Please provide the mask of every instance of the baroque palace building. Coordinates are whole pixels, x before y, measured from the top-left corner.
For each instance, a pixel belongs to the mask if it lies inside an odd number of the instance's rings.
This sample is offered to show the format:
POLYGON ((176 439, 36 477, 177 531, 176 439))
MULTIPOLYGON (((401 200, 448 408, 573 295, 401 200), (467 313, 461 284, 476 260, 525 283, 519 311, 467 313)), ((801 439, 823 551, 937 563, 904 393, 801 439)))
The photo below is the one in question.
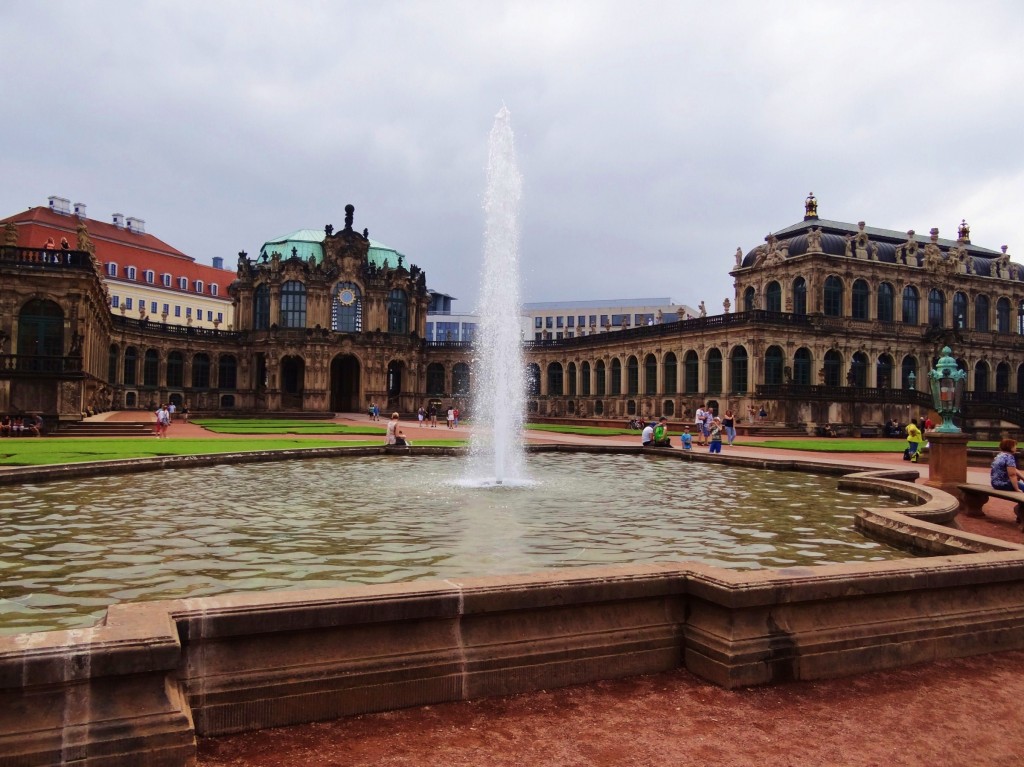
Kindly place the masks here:
MULTIPOLYGON (((940 239, 934 229, 926 236, 820 219, 813 194, 806 199, 804 220, 775 232, 746 254, 738 248, 732 268, 736 295, 723 301, 723 314, 690 316, 686 310, 620 331, 526 341, 528 407, 533 416, 616 419, 637 415, 688 419, 700 403, 743 416, 764 405, 771 420, 809 428, 827 422, 863 427, 907 420, 928 406, 927 374, 943 345, 950 345, 969 374, 966 407, 969 428, 993 433, 1020 424, 1024 390, 1024 274, 1005 252, 974 246, 965 222, 954 240, 940 239)), ((162 400, 186 403, 197 413, 363 412, 371 402, 409 414, 432 401, 467 408, 472 390, 472 344, 464 340, 428 340, 426 330, 431 301, 424 272, 399 252, 353 229, 353 207, 348 205, 343 229, 301 230, 266 243, 254 259, 242 252, 222 291, 231 300, 221 323, 179 323, 164 312, 131 314, 111 306, 114 284, 91 220, 78 219, 67 249, 48 250, 8 219, 0 259, 0 413, 41 412, 51 423, 77 420, 90 410, 151 407, 162 400)))

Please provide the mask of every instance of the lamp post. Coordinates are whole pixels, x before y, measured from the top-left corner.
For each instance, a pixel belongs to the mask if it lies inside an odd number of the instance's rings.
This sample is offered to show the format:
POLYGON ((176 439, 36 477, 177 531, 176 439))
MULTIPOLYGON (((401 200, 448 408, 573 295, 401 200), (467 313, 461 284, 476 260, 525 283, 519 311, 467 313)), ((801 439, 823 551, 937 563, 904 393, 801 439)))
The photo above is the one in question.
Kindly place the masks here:
POLYGON ((940 358, 933 369, 928 372, 934 408, 942 419, 942 423, 928 434, 929 446, 929 477, 926 484, 942 489, 962 499, 956 485, 966 482, 967 458, 966 447, 968 438, 954 422, 953 418, 960 415, 966 372, 960 370, 950 348, 946 346, 942 349, 940 358))
POLYGON ((955 425, 953 418, 960 415, 964 384, 967 375, 965 371, 959 369, 950 347, 946 346, 942 350, 942 354, 935 367, 928 373, 934 406, 943 421, 934 431, 940 433, 958 434, 962 431, 955 425))

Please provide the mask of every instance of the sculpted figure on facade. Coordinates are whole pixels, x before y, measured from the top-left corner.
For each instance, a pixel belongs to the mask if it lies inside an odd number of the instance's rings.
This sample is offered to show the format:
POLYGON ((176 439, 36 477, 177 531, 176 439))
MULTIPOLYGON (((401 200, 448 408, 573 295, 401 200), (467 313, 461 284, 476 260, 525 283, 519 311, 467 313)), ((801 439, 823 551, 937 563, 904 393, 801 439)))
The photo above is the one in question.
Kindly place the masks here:
POLYGON ((735 254, 735 265, 737 268, 740 267, 743 259, 743 253, 741 247, 737 247, 735 254))
POLYGON ((698 308, 700 317, 706 317, 707 313, 704 301, 702 300, 699 304, 698 308))
POLYGON ((1009 279, 1010 275, 1010 258, 1007 252, 1007 247, 1003 245, 1001 255, 994 259, 992 267, 992 276, 1004 279, 1009 279))
POLYGON ((812 253, 818 253, 822 251, 822 236, 820 227, 814 227, 806 234, 807 248, 807 252, 812 253))
POLYGON ((730 298, 726 297, 723 302, 723 308, 725 314, 730 314, 731 304, 730 298))
POLYGON ((853 246, 854 234, 847 234, 844 239, 845 239, 845 243, 844 256, 853 258, 853 246))
POLYGON ((868 251, 869 239, 865 231, 865 222, 858 222, 859 231, 854 239, 855 258, 862 260, 867 260, 868 256, 868 251))

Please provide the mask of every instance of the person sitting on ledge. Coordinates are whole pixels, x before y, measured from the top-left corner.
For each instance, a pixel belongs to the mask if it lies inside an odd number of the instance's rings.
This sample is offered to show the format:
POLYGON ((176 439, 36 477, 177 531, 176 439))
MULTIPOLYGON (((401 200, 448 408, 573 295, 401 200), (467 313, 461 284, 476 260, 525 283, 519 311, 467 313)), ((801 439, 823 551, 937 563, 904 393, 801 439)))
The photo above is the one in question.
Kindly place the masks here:
POLYGON ((667 433, 667 417, 661 417, 658 424, 654 430, 654 446, 661 447, 671 447, 671 441, 667 433))
POLYGON ((653 424, 647 422, 642 431, 642 447, 648 447, 653 446, 654 440, 654 429, 653 424))
MULTIPOLYGON (((1007 438, 1001 441, 999 445, 1000 451, 992 463, 990 472, 991 484, 994 489, 1024 492, 1024 476, 1016 464, 1015 453, 1017 444, 1015 440, 1007 438)), ((1018 524, 1022 521, 1018 514, 1018 524)))
POLYGON ((8 415, 3 415, 0 419, 0 437, 7 437, 11 435, 11 426, 12 428, 11 417, 8 415))
POLYGON ((409 443, 399 425, 399 413, 394 412, 390 420, 387 425, 385 445, 394 446, 407 446, 409 443))
POLYGON ((823 436, 833 438, 837 437, 837 434, 831 424, 827 423, 823 428, 823 436))

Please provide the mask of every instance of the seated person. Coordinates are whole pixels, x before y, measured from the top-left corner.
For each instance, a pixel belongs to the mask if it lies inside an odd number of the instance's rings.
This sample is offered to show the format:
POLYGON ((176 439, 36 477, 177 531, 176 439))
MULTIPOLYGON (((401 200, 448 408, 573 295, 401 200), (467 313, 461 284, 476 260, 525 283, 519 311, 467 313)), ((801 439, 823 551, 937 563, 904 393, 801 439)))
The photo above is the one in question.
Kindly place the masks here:
POLYGON ((645 447, 652 446, 654 442, 654 428, 652 424, 649 423, 644 426, 642 433, 642 446, 645 447))
POLYGON ((43 418, 38 414, 28 418, 24 424, 24 434, 30 436, 42 436, 43 418))
POLYGON ((685 426, 681 438, 682 446, 684 450, 692 450, 692 437, 689 430, 689 426, 685 426))
POLYGON ((23 418, 19 417, 15 417, 12 423, 11 430, 12 436, 18 437, 22 436, 24 428, 23 418))
POLYGON ((662 416, 654 430, 654 446, 663 447, 671 447, 671 442, 667 432, 667 418, 662 416))
POLYGON ((12 424, 10 416, 4 414, 0 419, 0 437, 6 437, 11 435, 11 430, 12 424))
POLYGON ((833 428, 831 424, 826 424, 823 428, 823 436, 828 437, 836 437, 837 435, 836 431, 833 428))
POLYGON ((1015 453, 1017 444, 1015 440, 1007 438, 1001 441, 999 446, 1000 450, 992 463, 990 473, 991 485, 994 489, 1014 491, 1018 490, 1024 492, 1024 476, 1016 464, 1015 453))

